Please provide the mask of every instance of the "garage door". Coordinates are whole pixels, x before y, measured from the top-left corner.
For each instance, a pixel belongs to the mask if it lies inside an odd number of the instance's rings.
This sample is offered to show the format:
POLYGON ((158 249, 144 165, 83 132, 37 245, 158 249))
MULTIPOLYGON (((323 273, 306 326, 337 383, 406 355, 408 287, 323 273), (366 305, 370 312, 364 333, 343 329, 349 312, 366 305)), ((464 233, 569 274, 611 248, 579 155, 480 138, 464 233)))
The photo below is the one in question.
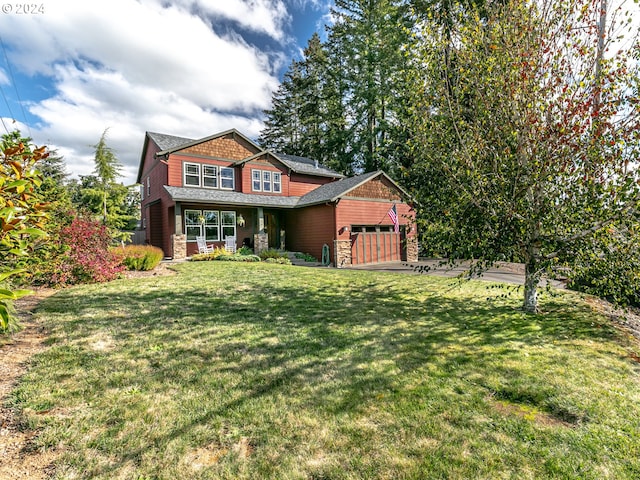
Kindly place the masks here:
POLYGON ((401 234, 397 234, 393 232, 361 232, 351 234, 352 264, 356 265, 397 261, 402 260, 402 247, 401 234))

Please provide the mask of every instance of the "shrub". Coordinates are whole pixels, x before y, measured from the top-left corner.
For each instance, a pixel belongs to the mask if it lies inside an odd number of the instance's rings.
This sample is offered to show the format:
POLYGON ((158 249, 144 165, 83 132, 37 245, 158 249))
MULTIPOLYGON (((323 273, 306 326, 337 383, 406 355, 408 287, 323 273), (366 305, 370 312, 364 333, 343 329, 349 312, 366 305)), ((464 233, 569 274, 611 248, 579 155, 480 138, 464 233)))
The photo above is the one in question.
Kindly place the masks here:
POLYGON ((216 260, 219 256, 224 255, 229 255, 230 253, 223 247, 216 247, 213 252, 204 254, 195 254, 191 256, 191 261, 207 261, 216 260))
POLYGON ((238 249, 237 252, 240 255, 252 255, 254 254, 253 249, 245 245, 238 249))
POLYGON ((573 263, 569 276, 568 288, 595 295, 622 306, 640 307, 640 240, 635 230, 622 228, 606 230, 600 233, 600 243, 595 250, 576 257, 573 263))
POLYGON ((271 259, 288 258, 286 254, 272 248, 270 248, 259 253, 259 257, 264 261, 264 260, 271 259))
POLYGON ((318 261, 315 257, 310 254, 306 253, 301 253, 299 252, 294 254, 297 259, 301 259, 307 262, 316 262, 318 261))
POLYGON ((109 247, 111 242, 111 235, 107 227, 95 221, 83 218, 75 217, 69 226, 63 228, 60 233, 60 242, 64 245, 66 250, 55 263, 57 268, 51 279, 51 284, 61 286, 82 283, 94 283, 114 280, 125 268, 119 256, 113 253, 109 247))
POLYGON ((287 265, 291 265, 291 261, 286 257, 284 257, 280 256, 282 257, 274 258, 270 257, 265 260, 264 259, 265 263, 280 264, 287 265))
POLYGON ((123 248, 116 247, 113 252, 122 257, 122 263, 130 270, 146 271, 153 270, 160 262, 164 256, 164 252, 160 248, 148 245, 128 245, 123 248))
POLYGON ((229 254, 225 254, 217 256, 216 260, 223 261, 248 262, 260 262, 261 260, 259 256, 255 255, 251 255, 229 254))

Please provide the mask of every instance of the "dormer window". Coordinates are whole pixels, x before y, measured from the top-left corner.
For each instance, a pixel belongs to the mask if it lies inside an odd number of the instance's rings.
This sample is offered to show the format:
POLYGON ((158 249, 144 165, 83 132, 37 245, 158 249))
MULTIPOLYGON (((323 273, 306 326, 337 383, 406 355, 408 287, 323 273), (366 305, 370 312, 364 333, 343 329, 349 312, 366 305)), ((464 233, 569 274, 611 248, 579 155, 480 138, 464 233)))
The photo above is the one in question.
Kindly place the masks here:
POLYGON ((262 182, 262 190, 265 192, 271 192, 271 173, 273 172, 267 171, 263 171, 262 174, 263 179, 262 182))
POLYGON ((281 193, 281 173, 265 170, 252 169, 252 189, 253 191, 273 193, 281 193))

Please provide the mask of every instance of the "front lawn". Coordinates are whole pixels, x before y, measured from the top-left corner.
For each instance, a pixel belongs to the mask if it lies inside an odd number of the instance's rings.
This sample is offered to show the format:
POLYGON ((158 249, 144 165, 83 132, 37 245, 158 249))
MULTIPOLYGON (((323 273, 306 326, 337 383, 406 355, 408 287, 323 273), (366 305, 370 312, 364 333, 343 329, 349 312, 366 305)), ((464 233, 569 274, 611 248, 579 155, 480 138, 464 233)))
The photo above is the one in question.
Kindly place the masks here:
POLYGON ((634 347, 572 293, 542 297, 543 315, 526 315, 518 310, 522 295, 500 297, 508 290, 488 289, 485 282, 471 282, 458 287, 447 278, 276 265, 203 262, 178 265, 179 275, 126 280, 65 290, 44 301, 38 314, 51 330, 50 348, 39 356, 12 396, 12 403, 23 410, 29 426, 40 428, 38 447, 58 450, 57 478, 150 479, 351 479, 640 478, 640 365, 633 360, 634 347))

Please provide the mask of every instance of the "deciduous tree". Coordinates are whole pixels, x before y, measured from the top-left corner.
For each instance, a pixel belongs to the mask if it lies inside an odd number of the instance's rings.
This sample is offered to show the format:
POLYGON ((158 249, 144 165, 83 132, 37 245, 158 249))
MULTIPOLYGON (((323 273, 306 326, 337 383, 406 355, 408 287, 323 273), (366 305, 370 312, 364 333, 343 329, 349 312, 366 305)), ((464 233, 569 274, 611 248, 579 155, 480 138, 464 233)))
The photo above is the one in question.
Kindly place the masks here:
POLYGON ((426 74, 416 82, 416 124, 420 125, 414 138, 415 153, 421 159, 411 173, 422 208, 420 214, 427 244, 450 256, 478 259, 477 269, 501 260, 516 260, 525 263, 524 309, 537 311, 537 293, 542 275, 563 260, 570 262, 577 249, 587 249, 600 230, 636 217, 639 195, 637 170, 640 124, 638 97, 637 43, 633 36, 615 44, 614 29, 628 24, 620 11, 602 23, 603 5, 600 0, 561 0, 525 1, 511 0, 492 8, 454 17, 450 30, 427 20, 421 32, 423 50, 417 61, 426 74))

